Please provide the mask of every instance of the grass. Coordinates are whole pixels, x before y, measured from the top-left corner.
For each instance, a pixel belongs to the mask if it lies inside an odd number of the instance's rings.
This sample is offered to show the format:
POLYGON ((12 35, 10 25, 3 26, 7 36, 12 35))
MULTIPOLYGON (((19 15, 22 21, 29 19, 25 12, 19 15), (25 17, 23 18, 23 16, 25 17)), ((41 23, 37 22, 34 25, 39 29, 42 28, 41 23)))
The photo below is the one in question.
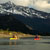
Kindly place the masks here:
POLYGON ((27 34, 20 32, 11 31, 5 30, 0 30, 0 38, 5 38, 12 37, 14 34, 18 36, 19 37, 33 37, 34 35, 27 34))

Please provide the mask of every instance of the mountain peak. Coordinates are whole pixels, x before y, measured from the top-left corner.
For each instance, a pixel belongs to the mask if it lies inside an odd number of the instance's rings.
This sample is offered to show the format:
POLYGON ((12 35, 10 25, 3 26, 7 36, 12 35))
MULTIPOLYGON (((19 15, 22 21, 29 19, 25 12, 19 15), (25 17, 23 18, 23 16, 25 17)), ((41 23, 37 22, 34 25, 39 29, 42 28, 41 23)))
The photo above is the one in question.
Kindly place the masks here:
POLYGON ((13 2, 9 1, 8 2, 1 4, 2 9, 0 9, 0 13, 5 14, 10 13, 15 14, 19 14, 24 16, 27 17, 33 18, 34 17, 41 18, 45 19, 49 17, 50 19, 50 17, 49 13, 44 12, 36 10, 32 8, 21 6, 17 5, 16 6, 13 2))
POLYGON ((6 4, 15 5, 13 2, 9 1, 4 4, 6 4))
POLYGON ((1 5, 4 7, 5 6, 10 6, 15 5, 13 2, 9 1, 8 2, 0 4, 1 5))
POLYGON ((9 1, 7 3, 11 4, 13 2, 9 1))

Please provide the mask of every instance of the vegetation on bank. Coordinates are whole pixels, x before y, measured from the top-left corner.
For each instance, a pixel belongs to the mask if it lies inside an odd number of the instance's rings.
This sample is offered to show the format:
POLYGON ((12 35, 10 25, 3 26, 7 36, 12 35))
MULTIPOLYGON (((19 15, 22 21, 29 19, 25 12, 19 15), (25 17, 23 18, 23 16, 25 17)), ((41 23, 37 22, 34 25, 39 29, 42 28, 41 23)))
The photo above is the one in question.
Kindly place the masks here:
POLYGON ((33 37, 34 35, 27 34, 25 33, 12 31, 4 30, 0 30, 0 38, 11 37, 15 34, 16 35, 19 37, 33 37))

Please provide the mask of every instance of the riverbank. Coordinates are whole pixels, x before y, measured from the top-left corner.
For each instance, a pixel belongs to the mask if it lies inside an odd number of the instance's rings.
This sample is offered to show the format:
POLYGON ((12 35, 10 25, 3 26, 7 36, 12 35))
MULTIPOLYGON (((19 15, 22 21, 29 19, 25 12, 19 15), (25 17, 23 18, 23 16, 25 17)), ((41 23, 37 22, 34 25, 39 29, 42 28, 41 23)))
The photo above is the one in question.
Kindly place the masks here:
POLYGON ((7 31, 5 30, 3 31, 4 30, 0 31, 0 38, 5 38, 12 37, 14 34, 19 37, 33 37, 34 35, 27 34, 25 33, 12 31, 7 31))
MULTIPOLYGON (((0 33, 0 38, 8 38, 13 36, 13 35, 1 34, 0 33)), ((33 35, 25 34, 18 34, 18 37, 33 37, 33 35)))

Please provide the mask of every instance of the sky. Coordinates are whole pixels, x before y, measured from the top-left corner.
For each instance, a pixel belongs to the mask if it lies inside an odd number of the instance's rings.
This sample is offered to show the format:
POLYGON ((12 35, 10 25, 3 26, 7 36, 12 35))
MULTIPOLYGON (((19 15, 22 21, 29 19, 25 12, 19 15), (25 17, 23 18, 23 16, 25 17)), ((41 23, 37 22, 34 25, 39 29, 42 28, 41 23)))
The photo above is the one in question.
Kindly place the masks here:
POLYGON ((17 5, 19 5, 31 7, 38 10, 50 13, 50 0, 0 0, 0 4, 1 3, 5 2, 10 1, 17 5))

